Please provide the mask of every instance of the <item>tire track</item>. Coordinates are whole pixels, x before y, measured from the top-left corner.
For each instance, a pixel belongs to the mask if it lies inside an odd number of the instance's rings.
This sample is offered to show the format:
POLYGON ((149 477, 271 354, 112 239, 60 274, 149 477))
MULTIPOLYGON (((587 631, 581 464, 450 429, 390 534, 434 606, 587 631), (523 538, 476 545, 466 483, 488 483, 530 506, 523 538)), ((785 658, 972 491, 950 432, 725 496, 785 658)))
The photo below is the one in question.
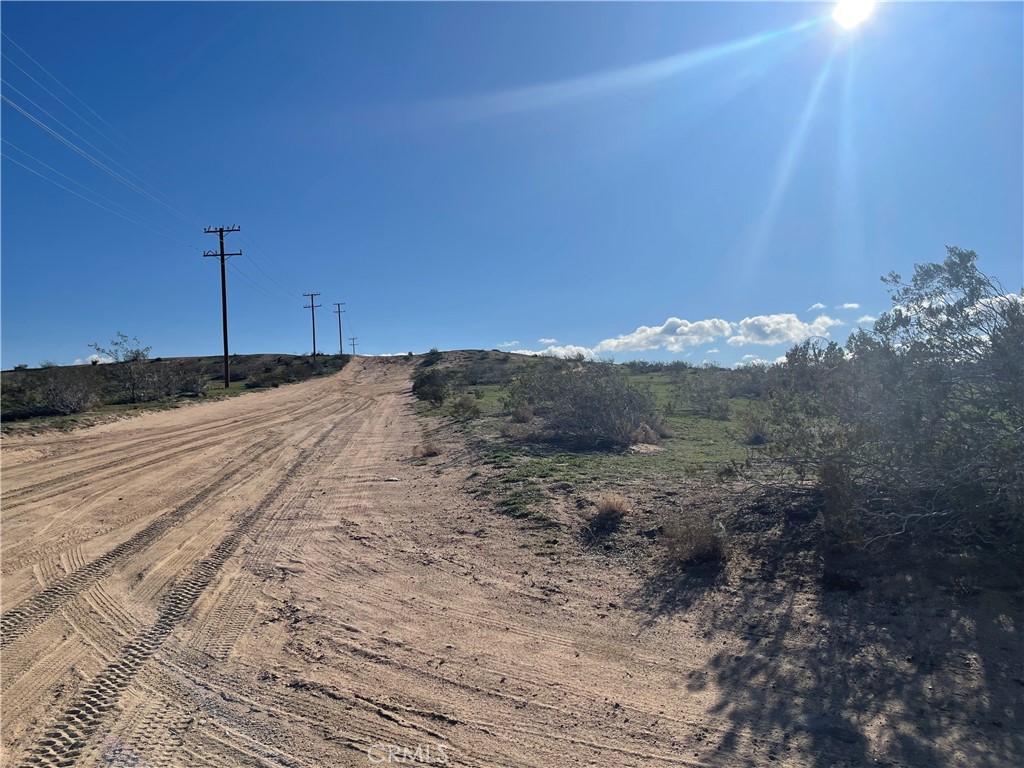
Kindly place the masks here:
MULTIPOLYGON (((236 551, 242 539, 284 492, 288 486, 339 426, 336 421, 296 461, 257 506, 244 514, 232 531, 225 536, 209 555, 195 564, 188 575, 176 582, 167 595, 156 623, 140 633, 122 649, 118 657, 99 673, 40 740, 24 762, 23 766, 50 766, 56 768, 75 764, 105 716, 116 704, 122 693, 192 607, 226 562, 236 551)), ((195 506, 212 493, 219 483, 205 489, 195 506)))
POLYGON ((111 570, 114 566, 150 544, 196 509, 227 482, 233 479, 247 469, 249 465, 276 448, 276 440, 271 437, 257 443, 249 460, 216 477, 187 501, 169 512, 162 514, 142 529, 103 555, 29 598, 18 606, 0 616, 0 648, 5 647, 40 623, 56 610, 111 570))

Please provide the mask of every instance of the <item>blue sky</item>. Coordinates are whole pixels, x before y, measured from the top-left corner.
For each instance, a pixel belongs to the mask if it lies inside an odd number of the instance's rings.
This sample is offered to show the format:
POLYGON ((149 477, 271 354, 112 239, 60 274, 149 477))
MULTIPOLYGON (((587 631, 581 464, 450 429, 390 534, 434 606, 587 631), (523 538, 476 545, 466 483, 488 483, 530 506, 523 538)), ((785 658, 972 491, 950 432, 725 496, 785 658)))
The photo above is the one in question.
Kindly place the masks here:
POLYGON ((239 224, 227 247, 245 254, 229 261, 228 284, 232 352, 310 352, 310 317, 302 293, 318 291, 318 347, 337 351, 336 302, 346 302, 345 336, 357 336, 359 353, 384 354, 440 348, 581 349, 618 360, 773 360, 810 333, 840 339, 889 305, 880 275, 943 258, 946 244, 975 249, 983 270, 1019 291, 1024 251, 1024 6, 1020 3, 887 3, 851 34, 831 21, 832 4, 775 3, 569 4, 4 3, 2 7, 2 365, 76 362, 121 331, 152 346, 154 357, 221 353, 219 270, 201 251, 218 247, 202 227, 239 224))

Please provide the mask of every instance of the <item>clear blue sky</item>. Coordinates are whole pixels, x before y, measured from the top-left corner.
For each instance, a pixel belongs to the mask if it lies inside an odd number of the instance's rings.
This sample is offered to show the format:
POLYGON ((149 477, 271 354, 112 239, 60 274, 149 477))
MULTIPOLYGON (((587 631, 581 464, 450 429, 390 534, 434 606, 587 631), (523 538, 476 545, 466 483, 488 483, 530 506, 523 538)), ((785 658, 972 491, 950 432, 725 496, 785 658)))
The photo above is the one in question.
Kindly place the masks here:
POLYGON ((326 351, 337 350, 336 300, 346 302, 346 331, 367 355, 456 348, 528 349, 577 346, 614 359, 773 360, 811 332, 843 340, 860 321, 889 307, 880 274, 943 258, 946 244, 976 249, 982 269, 1019 291, 1024 251, 1024 16, 1022 3, 889 3, 851 34, 832 22, 832 4, 768 3, 582 4, 14 3, 2 3, 2 364, 81 361, 120 330, 152 346, 154 357, 221 353, 219 267, 200 254, 218 244, 202 227, 238 224, 228 276, 232 352, 309 352, 310 320, 302 292, 319 291, 318 343, 326 351), (20 112, 11 102, 97 162, 91 162, 20 112), (102 208, 35 175, 23 165, 76 192, 102 208))

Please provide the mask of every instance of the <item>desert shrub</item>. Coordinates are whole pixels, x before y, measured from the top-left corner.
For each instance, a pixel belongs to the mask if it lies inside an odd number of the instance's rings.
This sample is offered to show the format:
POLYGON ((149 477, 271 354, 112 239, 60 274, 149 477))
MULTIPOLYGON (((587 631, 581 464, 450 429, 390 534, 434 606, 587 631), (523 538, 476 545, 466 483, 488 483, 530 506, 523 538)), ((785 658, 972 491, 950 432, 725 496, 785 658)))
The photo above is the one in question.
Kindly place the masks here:
POLYGON ((543 416, 551 439, 586 447, 600 448, 628 446, 639 427, 655 419, 655 400, 649 389, 632 386, 622 371, 608 363, 587 363, 578 358, 531 367, 512 381, 507 402, 514 408, 525 405, 532 407, 535 413, 543 416))
POLYGON ((435 347, 430 349, 428 353, 425 354, 423 359, 421 362, 421 367, 431 367, 442 360, 442 353, 435 347))
POLYGON ((15 365, 13 370, 19 371, 22 370, 26 370, 29 368, 28 364, 24 363, 20 363, 22 364, 17 364, 15 365))
POLYGON ((660 444, 661 439, 657 432, 644 422, 633 434, 631 438, 633 443, 641 444, 656 445, 660 444))
POLYGON ((419 371, 413 379, 412 392, 418 399, 429 402, 434 405, 441 406, 450 394, 450 374, 440 369, 433 369, 425 371, 419 371))
POLYGON ((464 419, 471 419, 480 415, 481 410, 476 398, 470 394, 462 394, 451 403, 451 412, 454 417, 464 419))
POLYGON ((756 447, 765 445, 771 438, 771 421, 770 417, 759 403, 754 403, 751 408, 745 411, 739 420, 739 428, 736 436, 743 445, 756 447))
POLYGON ((61 415, 68 415, 85 411, 90 407, 93 397, 87 382, 72 371, 55 369, 47 371, 41 383, 40 390, 42 401, 50 412, 61 415))
POLYGON ((604 538, 616 532, 621 526, 624 520, 632 511, 629 501, 619 494, 612 493, 601 496, 598 501, 596 511, 588 521, 584 533, 586 538, 597 539, 604 538))
POLYGON ((677 565, 684 565, 725 560, 725 551, 722 539, 709 514, 702 509, 683 510, 666 521, 664 525, 663 540, 670 560, 677 565))
POLYGON ((151 347, 143 347, 137 337, 131 338, 118 331, 115 339, 111 340, 109 348, 103 348, 95 343, 89 345, 98 355, 113 360, 113 364, 106 366, 122 389, 122 399, 132 403, 142 402, 149 399, 153 399, 150 376, 145 364, 149 357, 151 347))
POLYGON ((870 330, 860 329, 842 346, 810 340, 789 350, 764 401, 772 435, 764 450, 799 477, 813 480, 820 489, 824 530, 843 545, 866 546, 902 536, 929 533, 959 547, 968 540, 1018 552, 1024 544, 1024 363, 1024 300, 977 270, 975 253, 950 247, 944 263, 917 265, 909 282, 892 273, 887 279, 894 309, 881 315, 870 330))
POLYGON ((676 435, 669 425, 667 420, 663 414, 657 414, 651 427, 660 439, 671 439, 676 435))
POLYGON ((524 404, 513 409, 511 416, 511 420, 518 424, 526 424, 531 422, 534 417, 534 412, 531 406, 524 404))
POLYGON ((708 418, 723 420, 729 420, 730 411, 725 378, 726 372, 714 369, 706 369, 687 377, 689 401, 692 409, 699 414, 708 418))
POLYGON ((531 439, 536 436, 536 430, 525 424, 503 422, 499 424, 499 434, 507 439, 519 441, 531 439))

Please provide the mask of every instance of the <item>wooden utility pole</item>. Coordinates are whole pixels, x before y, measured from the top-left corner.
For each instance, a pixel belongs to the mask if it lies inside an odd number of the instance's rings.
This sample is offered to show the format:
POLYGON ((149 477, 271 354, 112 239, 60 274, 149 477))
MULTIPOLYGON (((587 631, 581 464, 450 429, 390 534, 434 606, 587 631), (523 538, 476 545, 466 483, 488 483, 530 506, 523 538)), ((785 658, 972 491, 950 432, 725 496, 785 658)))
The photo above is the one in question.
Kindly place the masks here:
POLYGON ((345 304, 342 302, 335 302, 336 310, 334 311, 338 316, 339 342, 339 355, 343 354, 343 344, 342 321, 341 315, 345 312, 341 308, 345 304))
POLYGON ((243 255, 241 251, 233 253, 225 253, 225 244, 224 237, 226 233, 239 232, 241 228, 237 225, 229 227, 204 227, 204 233, 211 234, 219 234, 219 252, 209 251, 204 251, 203 257, 219 257, 220 261, 222 304, 223 348, 223 364, 224 388, 230 387, 227 305, 226 278, 226 258, 243 255))
POLYGON ((355 354, 356 343, 357 337, 350 337, 350 341, 352 350, 352 356, 354 357, 356 353, 355 354))
POLYGON ((316 349, 315 320, 315 309, 323 306, 315 304, 315 297, 321 295, 320 293, 313 292, 315 293, 303 293, 304 297, 308 297, 310 300, 310 304, 303 307, 311 310, 312 330, 312 337, 313 347, 312 356, 315 361, 316 349))

